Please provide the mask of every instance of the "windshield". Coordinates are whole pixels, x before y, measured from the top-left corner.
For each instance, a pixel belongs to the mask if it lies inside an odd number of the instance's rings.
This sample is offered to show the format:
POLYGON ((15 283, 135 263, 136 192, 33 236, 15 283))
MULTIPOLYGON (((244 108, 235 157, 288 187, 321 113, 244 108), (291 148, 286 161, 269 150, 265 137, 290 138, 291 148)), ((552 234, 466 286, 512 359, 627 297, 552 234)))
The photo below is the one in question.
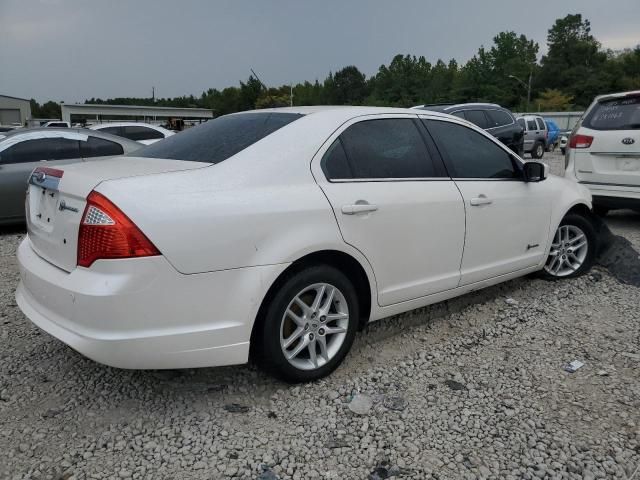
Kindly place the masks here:
POLYGON ((583 123, 585 127, 597 130, 615 130, 640 129, 640 96, 631 96, 605 100, 597 103, 587 115, 583 123))
POLYGON ((131 153, 130 156, 204 162, 213 164, 221 162, 229 158, 281 128, 303 116, 303 114, 274 112, 253 112, 219 117, 131 153))

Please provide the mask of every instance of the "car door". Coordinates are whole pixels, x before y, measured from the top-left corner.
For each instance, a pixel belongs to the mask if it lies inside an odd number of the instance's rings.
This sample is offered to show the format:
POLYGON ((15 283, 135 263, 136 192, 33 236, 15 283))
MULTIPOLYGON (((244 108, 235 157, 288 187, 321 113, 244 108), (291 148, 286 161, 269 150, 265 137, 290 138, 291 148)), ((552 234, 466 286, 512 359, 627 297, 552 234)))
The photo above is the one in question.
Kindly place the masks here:
POLYGON ((535 143, 540 134, 535 118, 526 118, 525 120, 526 128, 524 134, 524 147, 525 151, 529 152, 532 150, 535 143))
POLYGON ((385 306, 452 289, 458 285, 464 238, 464 208, 461 195, 454 183, 445 173, 444 166, 426 132, 415 115, 389 116, 362 117, 347 123, 326 142, 325 148, 317 154, 312 165, 314 176, 327 197, 334 211, 344 241, 357 249, 366 257, 373 269, 377 284, 379 305, 385 306))
POLYGON ((55 137, 55 133, 45 138, 33 138, 33 134, 26 134, 21 141, 20 138, 8 139, 2 142, 4 147, 0 152, 0 214, 3 219, 20 219, 24 217, 24 201, 28 178, 33 169, 45 162, 49 165, 54 165, 78 161, 80 156, 79 152, 78 139, 55 137))
POLYGON ((464 199, 466 210, 466 233, 464 251, 461 268, 461 285, 466 285, 524 269, 539 264, 544 257, 550 224, 551 204, 550 197, 542 184, 523 182, 520 162, 503 146, 485 133, 451 121, 429 119, 425 123, 445 161, 448 171, 454 179, 464 199))

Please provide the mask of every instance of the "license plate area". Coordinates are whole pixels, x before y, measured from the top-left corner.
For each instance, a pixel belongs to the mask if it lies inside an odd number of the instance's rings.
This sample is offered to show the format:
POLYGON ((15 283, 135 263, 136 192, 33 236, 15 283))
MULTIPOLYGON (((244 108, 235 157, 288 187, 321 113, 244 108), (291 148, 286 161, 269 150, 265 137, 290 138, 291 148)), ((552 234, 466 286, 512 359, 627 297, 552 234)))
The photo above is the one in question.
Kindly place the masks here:
POLYGON ((51 190, 44 188, 30 185, 29 190, 29 206, 30 210, 29 215, 30 221, 32 225, 48 232, 53 230, 59 197, 59 192, 56 190, 51 190))

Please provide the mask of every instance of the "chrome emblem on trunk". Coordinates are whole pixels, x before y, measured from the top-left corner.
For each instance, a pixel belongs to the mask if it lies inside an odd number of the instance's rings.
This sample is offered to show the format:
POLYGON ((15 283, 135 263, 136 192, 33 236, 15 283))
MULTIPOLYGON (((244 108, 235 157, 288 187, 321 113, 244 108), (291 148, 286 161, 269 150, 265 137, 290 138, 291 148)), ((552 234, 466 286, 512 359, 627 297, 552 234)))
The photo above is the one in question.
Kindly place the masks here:
POLYGON ((622 143, 626 145, 631 145, 635 143, 635 141, 634 139, 630 137, 627 137, 622 139, 622 143))
POLYGON ((33 179, 39 183, 43 183, 44 182, 46 178, 46 174, 44 172, 38 171, 40 172, 35 172, 33 175, 33 179))

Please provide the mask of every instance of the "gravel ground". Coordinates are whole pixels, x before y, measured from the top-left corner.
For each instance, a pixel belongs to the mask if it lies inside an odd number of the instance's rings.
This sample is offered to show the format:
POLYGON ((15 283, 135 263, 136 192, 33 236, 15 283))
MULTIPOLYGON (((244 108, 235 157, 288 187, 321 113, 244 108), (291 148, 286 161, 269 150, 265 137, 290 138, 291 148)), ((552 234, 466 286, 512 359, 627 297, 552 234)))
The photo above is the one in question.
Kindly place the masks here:
POLYGON ((640 266, 640 215, 622 211, 606 218, 616 237, 605 265, 576 280, 548 282, 527 277, 447 302, 375 323, 360 334, 344 365, 326 380, 296 387, 280 383, 249 366, 173 371, 123 371, 95 364, 31 325, 17 308, 13 295, 18 276, 14 252, 23 232, 6 230, 0 232, 0 479, 164 478, 169 479, 379 479, 390 478, 423 479, 640 478, 640 358, 640 283, 628 272, 640 266), (574 373, 566 372, 563 367, 574 359, 586 364, 574 373))

